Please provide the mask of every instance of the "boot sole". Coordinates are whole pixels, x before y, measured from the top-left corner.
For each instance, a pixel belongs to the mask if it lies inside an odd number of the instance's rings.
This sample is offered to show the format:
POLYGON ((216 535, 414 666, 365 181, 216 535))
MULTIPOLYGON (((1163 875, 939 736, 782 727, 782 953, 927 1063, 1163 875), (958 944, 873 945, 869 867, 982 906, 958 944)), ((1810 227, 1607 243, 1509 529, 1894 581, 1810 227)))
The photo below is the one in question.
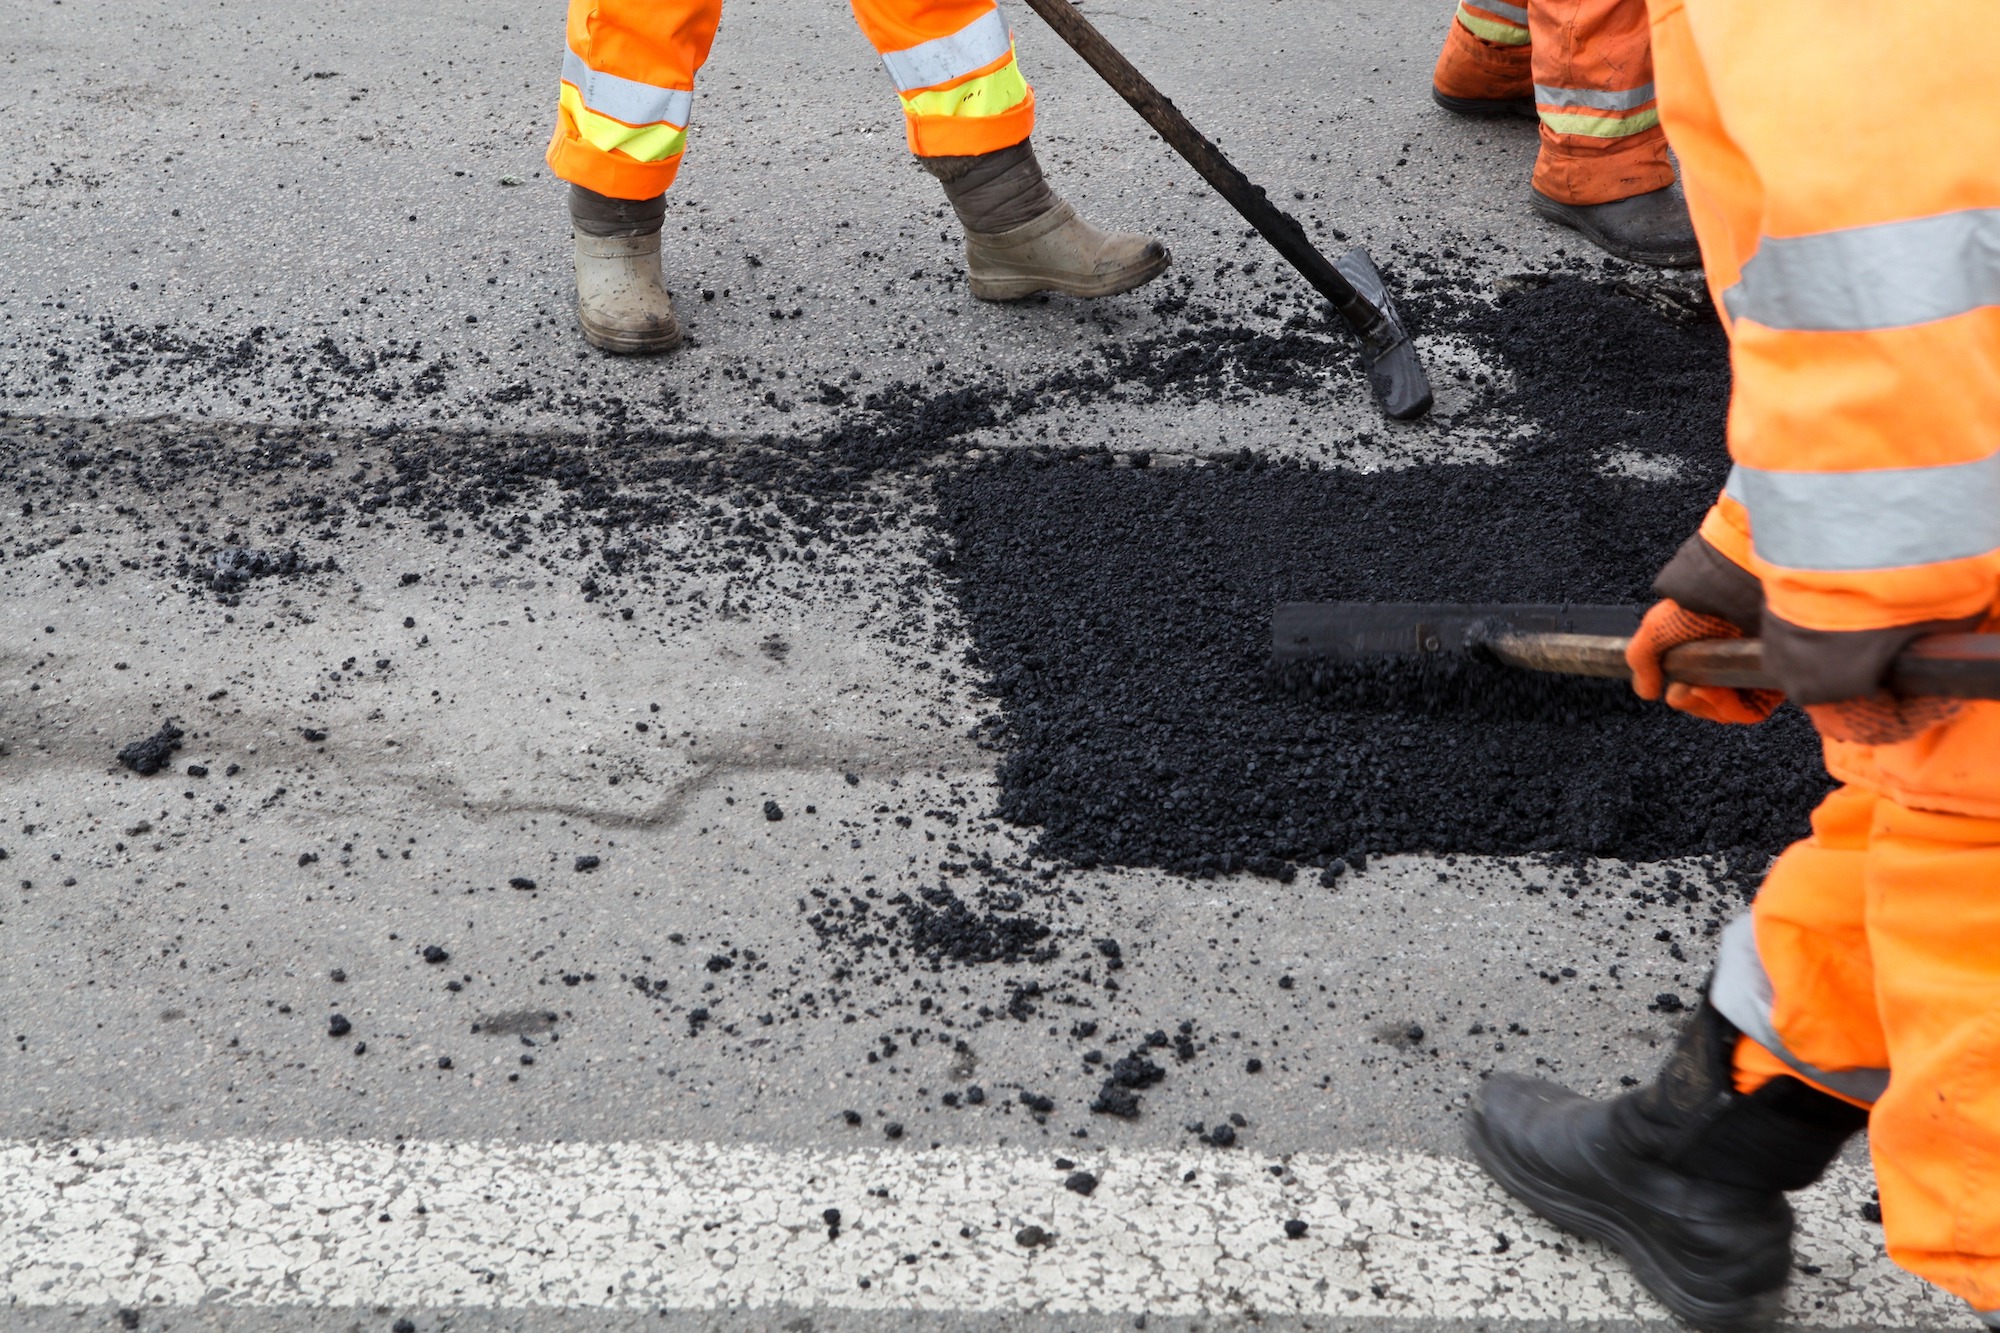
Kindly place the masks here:
POLYGON ((1468 1123, 1468 1141, 1478 1162, 1508 1193, 1563 1229, 1595 1239, 1617 1251, 1631 1267, 1641 1284, 1674 1314, 1707 1333, 1764 1333, 1775 1325, 1785 1312, 1783 1288, 1739 1301, 1721 1303, 1682 1290, 1669 1276, 1665 1265, 1642 1234, 1632 1231, 1616 1213, 1568 1194, 1556 1193, 1522 1168, 1487 1137, 1482 1116, 1475 1110, 1468 1123))
POLYGON ((1675 269, 1697 268, 1701 263, 1700 249, 1651 250, 1622 244, 1589 221, 1587 217, 1571 207, 1549 199, 1536 192, 1530 195, 1531 207, 1536 214, 1546 220, 1582 234, 1601 249, 1618 258, 1648 266, 1675 269))
POLYGON ((670 330, 662 330, 643 336, 595 323, 579 307, 578 320, 587 342, 598 349, 618 355, 647 355, 667 353, 680 348, 684 339, 683 331, 677 323, 670 330))
POLYGON ((1019 300, 1045 292, 1053 292, 1081 299, 1092 299, 1121 294, 1135 289, 1156 278, 1171 265, 1171 252, 1163 249, 1159 259, 1135 268, 1087 282, 1048 277, 1024 276, 1001 278, 982 278, 968 275, 968 288, 974 297, 983 301, 1000 302, 1019 300))
POLYGON ((1477 118, 1492 119, 1511 117, 1538 119, 1539 115, 1534 100, 1527 98, 1480 99, 1457 97, 1445 94, 1433 86, 1431 93, 1434 103, 1453 114, 1477 118))

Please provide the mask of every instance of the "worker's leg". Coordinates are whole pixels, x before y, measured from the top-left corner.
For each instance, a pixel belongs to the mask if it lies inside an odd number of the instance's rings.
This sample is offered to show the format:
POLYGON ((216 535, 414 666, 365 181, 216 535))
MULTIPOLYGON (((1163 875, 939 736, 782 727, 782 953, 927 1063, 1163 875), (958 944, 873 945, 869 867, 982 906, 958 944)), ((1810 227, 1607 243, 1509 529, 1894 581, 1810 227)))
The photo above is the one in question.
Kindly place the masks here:
POLYGON ((1034 97, 1016 61, 1010 29, 993 0, 853 0, 853 12, 863 32, 879 52, 901 98, 910 150, 919 157, 963 156, 994 152, 1026 141, 1034 125, 1034 97))
POLYGON ((1579 231, 1608 252, 1638 262, 1678 267, 1700 262, 1684 201, 1672 187, 1675 179, 1656 105, 1646 0, 1532 0, 1528 7, 1535 98, 1540 119, 1541 139, 1530 198, 1541 215, 1579 231))
POLYGON ((1748 916, 1738 918, 1725 931, 1709 993, 1712 1003, 1744 1037, 1735 1057, 1735 1087, 1750 1094, 1777 1076, 1790 1075, 1863 1108, 1878 1099, 1888 1078, 1888 1047, 1877 1012, 1874 970, 1866 928, 1865 872, 1878 797, 1866 788, 1837 788, 1813 814, 1813 835, 1787 849, 1771 867, 1748 916))
POLYGON ((1773 869, 1752 913, 1727 931, 1712 988, 1652 1084, 1610 1102, 1593 1102, 1539 1080, 1495 1073, 1481 1090, 1469 1127, 1480 1161, 1508 1190, 1559 1224, 1605 1241, 1625 1254, 1649 1289, 1679 1315, 1701 1326, 1761 1328, 1778 1316, 1790 1268, 1792 1217, 1783 1194, 1814 1182, 1868 1115, 1859 1105, 1881 1090, 1881 1041, 1866 980, 1867 945, 1859 927, 1871 794, 1843 788, 1816 811, 1813 837, 1789 850, 1773 869), (1839 1031, 1839 1016, 1849 1015, 1860 1035, 1848 1040, 1839 1031), (1745 1039, 1743 1029, 1761 1034, 1761 1045, 1745 1039))
MULTIPOLYGON (((1916 811, 1885 800, 1877 810, 1868 864, 1868 934, 1880 1007, 1894 1078, 1875 1108, 1871 1136, 1888 1250, 1895 1262, 1967 1300, 1988 1322, 2000 1327, 2000 820, 1916 811)), ((2000 734, 1988 735, 1988 758, 2000 744, 2000 734)))
POLYGON ((659 236, 664 212, 663 195, 680 168, 691 110, 694 74, 706 60, 719 20, 721 0, 570 0, 556 127, 546 158, 555 175, 571 183, 570 208, 576 243, 579 320, 592 344, 615 352, 658 352, 678 346, 682 334, 661 277, 659 236))
POLYGON ((721 0, 570 0, 556 129, 546 157, 555 176, 601 195, 628 201, 651 200, 663 194, 677 174, 685 146, 695 73, 707 59, 719 19, 721 0))
POLYGON ((972 294, 983 299, 1009 300, 1051 290, 1082 297, 1111 295, 1140 285, 1166 269, 1171 258, 1159 242, 1137 234, 1104 232, 1083 220, 1048 188, 1029 140, 1035 113, 1033 93, 1018 67, 1011 32, 993 0, 852 0, 856 20, 881 55, 901 100, 909 148, 941 182, 966 232, 968 279, 972 294))
POLYGON ((1433 99, 1447 110, 1466 115, 1535 115, 1527 7, 1500 0, 1460 0, 1433 74, 1433 99))

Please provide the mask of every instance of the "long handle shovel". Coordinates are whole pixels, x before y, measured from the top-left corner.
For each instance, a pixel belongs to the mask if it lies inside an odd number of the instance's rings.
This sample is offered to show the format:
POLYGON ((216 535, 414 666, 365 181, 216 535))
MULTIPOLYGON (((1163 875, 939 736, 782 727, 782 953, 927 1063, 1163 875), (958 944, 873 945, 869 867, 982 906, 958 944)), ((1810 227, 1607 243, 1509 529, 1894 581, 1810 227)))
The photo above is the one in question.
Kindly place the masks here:
POLYGON ((1067 0, 1026 0, 1027 4, 1117 92, 1314 287, 1328 299, 1360 340, 1363 360, 1371 385, 1389 417, 1410 420, 1426 413, 1434 402, 1430 383, 1380 274, 1365 249, 1357 246, 1330 263, 1309 240, 1297 220, 1279 208, 1231 162, 1067 0))

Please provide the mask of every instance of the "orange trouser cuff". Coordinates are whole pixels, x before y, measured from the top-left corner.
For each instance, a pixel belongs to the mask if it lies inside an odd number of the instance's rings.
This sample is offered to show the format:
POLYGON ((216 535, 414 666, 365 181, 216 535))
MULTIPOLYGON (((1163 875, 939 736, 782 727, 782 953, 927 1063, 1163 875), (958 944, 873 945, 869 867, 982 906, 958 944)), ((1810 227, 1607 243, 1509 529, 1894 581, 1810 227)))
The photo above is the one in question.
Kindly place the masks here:
POLYGON ((1675 177, 1652 97, 1653 67, 1646 0, 1531 0, 1526 6, 1532 39, 1534 84, 1541 121, 1541 143, 1533 178, 1534 188, 1559 202, 1580 206, 1610 202, 1667 187, 1675 177))
POLYGON ((680 154, 656 163, 642 163, 619 153, 600 150, 577 135, 568 116, 563 114, 544 158, 553 173, 560 179, 612 198, 631 200, 655 198, 665 192, 677 176, 684 154, 680 154))
POLYGON ((1733 1056, 1733 1082, 1737 1092, 1747 1095, 1753 1093, 1779 1076, 1790 1077, 1829 1096, 1866 1110, 1871 1104, 1841 1094, 1803 1075, 1748 1037, 1739 1037, 1733 1056))
POLYGON ((1531 49, 1528 44, 1504 45, 1484 40, 1469 31, 1455 16, 1433 72, 1433 88, 1449 97, 1497 101, 1532 98, 1531 49))
POLYGON ((1581 207, 1623 199, 1671 186, 1676 178, 1663 131, 1656 126, 1629 135, 1607 139, 1556 133, 1542 125, 1541 144, 1533 175, 1533 187, 1557 201, 1581 207))
POLYGON ((1017 145, 1030 138, 1034 123, 1034 96, 1031 88, 1020 102, 997 115, 972 117, 905 114, 907 143, 912 153, 920 157, 970 156, 994 152, 1017 145))

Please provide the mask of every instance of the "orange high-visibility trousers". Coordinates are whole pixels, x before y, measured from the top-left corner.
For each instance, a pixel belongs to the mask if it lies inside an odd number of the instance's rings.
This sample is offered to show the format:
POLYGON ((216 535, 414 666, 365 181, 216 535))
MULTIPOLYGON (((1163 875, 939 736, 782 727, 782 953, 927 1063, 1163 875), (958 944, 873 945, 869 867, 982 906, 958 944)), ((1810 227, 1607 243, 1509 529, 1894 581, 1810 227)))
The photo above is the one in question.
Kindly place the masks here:
MULTIPOLYGON (((546 159, 557 177, 614 198, 643 199, 659 195, 674 181, 685 150, 695 75, 708 56, 720 18, 721 0, 570 0, 556 126, 546 159)), ((1033 126, 1034 98, 1016 62, 1010 30, 993 0, 851 0, 857 22, 879 53, 902 102, 909 146, 920 157, 971 155, 1005 149, 1028 138, 1033 126)))
MULTIPOLYGON (((2000 622, 2000 292, 2000 102, 1984 5, 1942 0, 1918 7, 1863 0, 1832 10, 1818 0, 1654 0, 1652 43, 1663 123, 1680 163, 1708 280, 1729 330, 1734 383, 1729 422, 1732 478, 1701 531, 1720 552, 1759 575, 1769 616, 1834 637, 1986 612, 1988 633, 2000 622), (1884 106, 1922 106, 1924 122, 1951 130, 1932 139, 1881 113, 1884 106)), ((1826 742, 1827 769, 1843 783, 1814 814, 1813 833, 1776 862, 1749 914, 1726 929, 1709 995, 1745 1036, 1735 1055, 1740 1090, 1786 1071, 1871 1109, 1870 1134, 1888 1249, 1894 1261, 1968 1300, 1990 1324, 2000 1325, 2000 703, 1978 702, 1916 738, 1892 746, 1826 742)))
POLYGON ((1747 1035, 1737 1053, 1737 1085, 1748 1092, 1778 1072, 1791 1074, 1871 1109, 1869 1131, 1888 1251, 1896 1263, 1948 1289, 2000 1323, 2000 820, 1910 809, 1860 787, 1837 788, 1814 815, 1814 836, 1788 850, 1773 867, 1750 913, 1726 930, 1710 998, 1747 1035))
POLYGON ((1447 95, 1493 101, 1534 98, 1540 124, 1540 146, 1533 175, 1534 187, 1564 204, 1589 205, 1627 198, 1671 185, 1675 178, 1656 104, 1645 0, 1461 0, 1433 75, 1436 87, 1447 95))

